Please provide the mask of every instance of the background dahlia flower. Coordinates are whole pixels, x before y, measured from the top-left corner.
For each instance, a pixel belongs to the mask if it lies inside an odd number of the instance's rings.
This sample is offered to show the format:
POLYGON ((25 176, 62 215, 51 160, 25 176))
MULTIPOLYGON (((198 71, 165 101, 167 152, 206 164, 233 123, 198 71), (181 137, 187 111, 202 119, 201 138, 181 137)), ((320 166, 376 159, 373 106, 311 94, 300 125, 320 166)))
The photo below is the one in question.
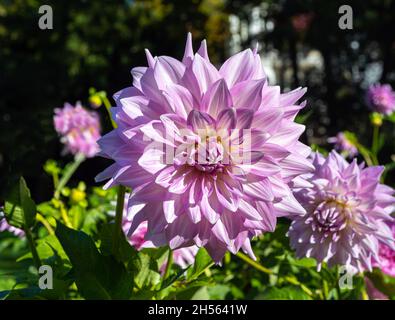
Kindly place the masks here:
POLYGON ((391 85, 387 84, 380 85, 380 84, 370 86, 367 92, 367 100, 369 105, 372 110, 382 114, 389 115, 395 111, 395 93, 392 89, 391 85))
POLYGON ((0 209, 0 232, 3 232, 7 231, 13 233, 15 236, 22 237, 25 235, 24 231, 21 229, 19 229, 8 224, 3 212, 0 209))
POLYGON ((62 109, 55 109, 54 122, 55 129, 61 137, 61 142, 65 144, 66 151, 74 155, 79 153, 84 155, 86 157, 94 157, 98 151, 97 141, 100 137, 100 123, 99 118, 96 112, 90 112, 83 108, 81 104, 78 101, 75 107, 66 102, 62 109))
POLYGON ((291 245, 296 251, 297 257, 314 257, 319 263, 319 269, 322 262, 327 262, 329 267, 337 264, 353 267, 360 271, 367 269, 371 271, 372 259, 379 260, 379 242, 394 248, 394 237, 386 222, 392 220, 390 215, 394 208, 395 200, 393 196, 394 190, 387 186, 379 183, 380 176, 384 168, 379 166, 365 168, 363 164, 358 165, 356 161, 349 163, 335 151, 332 151, 326 159, 317 152, 314 156, 313 163, 316 169, 314 173, 304 176, 312 186, 295 188, 296 197, 307 211, 306 215, 294 217, 288 233, 291 245))
POLYGON ((182 62, 167 56, 154 57, 146 50, 148 66, 132 68, 133 85, 115 94, 116 105, 113 109, 113 117, 118 127, 99 140, 102 155, 116 162, 96 177, 98 181, 109 179, 106 188, 119 184, 133 189, 128 209, 136 211, 131 227, 130 234, 144 221, 148 221, 146 238, 156 246, 168 245, 173 249, 195 245, 205 247, 216 262, 220 262, 227 250, 235 253, 241 249, 254 258, 250 243, 251 238, 264 232, 274 230, 277 216, 304 214, 304 210, 293 196, 289 184, 301 174, 311 171, 313 166, 307 159, 311 149, 297 141, 306 128, 294 122, 295 116, 306 103, 296 103, 306 91, 300 88, 281 95, 279 86, 270 86, 263 71, 259 55, 254 51, 248 49, 229 58, 218 70, 209 60, 205 40, 197 52, 193 53, 191 37, 189 33, 182 62))
POLYGON ((328 138, 328 142, 331 143, 335 144, 335 149, 340 152, 344 153, 347 157, 351 157, 351 158, 355 157, 358 153, 358 149, 356 147, 347 137, 343 132, 339 132, 335 137, 332 137, 328 138))
MULTIPOLYGON (((392 248, 384 244, 380 244, 379 247, 379 260, 374 262, 374 266, 379 268, 385 273, 390 276, 395 277, 395 252, 394 248, 392 248)), ((395 238, 395 223, 394 221, 389 223, 389 225, 391 229, 393 237, 395 238)))

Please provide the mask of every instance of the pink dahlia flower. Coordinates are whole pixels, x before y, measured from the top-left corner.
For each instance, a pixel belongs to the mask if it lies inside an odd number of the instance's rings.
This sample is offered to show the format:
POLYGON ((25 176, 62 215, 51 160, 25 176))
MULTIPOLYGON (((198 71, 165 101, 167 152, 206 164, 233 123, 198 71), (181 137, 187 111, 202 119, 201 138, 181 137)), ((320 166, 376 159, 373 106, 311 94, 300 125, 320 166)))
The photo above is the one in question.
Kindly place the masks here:
POLYGON ((54 122, 55 129, 61 136, 61 141, 65 144, 66 150, 72 154, 82 154, 87 157, 94 157, 98 151, 97 141, 100 137, 100 122, 97 113, 88 111, 82 107, 80 103, 77 103, 75 107, 66 102, 63 109, 58 109, 60 108, 55 109, 54 122))
POLYGON ((353 158, 354 157, 358 154, 358 151, 356 147, 346 136, 343 132, 339 132, 335 137, 332 137, 328 138, 328 142, 331 143, 335 144, 335 149, 340 152, 344 153, 345 156, 353 158))
POLYGON ((377 84, 370 86, 367 92, 367 100, 369 105, 372 110, 382 114, 389 115, 395 111, 395 93, 392 89, 391 85, 387 84, 381 85, 377 84))
MULTIPOLYGON (((379 268, 385 273, 393 277, 395 277, 395 250, 392 248, 384 244, 380 244, 379 249, 379 260, 374 262, 374 266, 379 268)), ((393 223, 389 223, 389 225, 391 229, 393 237, 395 238, 395 222, 391 222, 393 223)))
POLYGON ((311 186, 299 187, 295 188, 296 197, 307 211, 306 215, 294 217, 288 233, 291 245, 296 251, 297 257, 314 257, 319 263, 319 269, 322 262, 327 262, 330 267, 336 264, 353 267, 360 271, 367 269, 371 270, 373 259, 377 260, 379 252, 379 242, 394 247, 394 240, 393 235, 386 222, 392 220, 390 215, 394 208, 395 200, 393 196, 394 190, 387 186, 379 183, 379 179, 384 167, 364 167, 362 163, 359 167, 355 159, 351 164, 333 150, 326 159, 318 153, 315 154, 313 161, 315 172, 304 177, 310 182, 311 186))
POLYGON ((296 104, 306 91, 300 88, 282 95, 278 86, 269 86, 262 68, 259 55, 249 49, 232 56, 218 69, 209 61, 205 40, 197 52, 193 53, 191 37, 189 34, 182 62, 167 56, 154 57, 147 51, 148 67, 132 68, 133 86, 120 91, 114 96, 117 106, 113 108, 113 117, 118 127, 99 140, 102 155, 114 160, 114 164, 98 175, 97 181, 111 178, 105 187, 121 184, 133 189, 128 208, 138 211, 131 225, 131 234, 143 221, 147 221, 147 233, 145 238, 157 246, 169 245, 173 249, 195 245, 205 247, 215 261, 219 262, 227 250, 235 253, 242 249, 254 258, 250 243, 251 238, 266 231, 274 231, 277 216, 300 214, 305 212, 291 192, 289 184, 301 174, 311 171, 313 167, 307 159, 310 149, 297 140, 304 131, 304 126, 294 122, 295 116, 306 103, 296 104))

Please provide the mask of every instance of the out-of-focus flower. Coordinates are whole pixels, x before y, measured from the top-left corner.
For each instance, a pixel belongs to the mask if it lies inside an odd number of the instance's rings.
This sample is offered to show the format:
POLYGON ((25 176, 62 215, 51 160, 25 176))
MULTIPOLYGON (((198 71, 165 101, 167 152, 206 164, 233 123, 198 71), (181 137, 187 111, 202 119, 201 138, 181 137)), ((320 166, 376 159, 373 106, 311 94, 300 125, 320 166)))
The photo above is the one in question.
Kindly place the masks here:
POLYGON ((316 169, 314 173, 306 176, 311 186, 299 187, 295 188, 296 197, 308 212, 303 216, 294 217, 288 233, 292 247, 296 250, 297 257, 313 257, 317 259, 320 268, 322 262, 327 262, 329 267, 338 264, 352 267, 360 271, 372 269, 372 260, 379 259, 379 243, 383 243, 394 248, 394 237, 386 222, 392 220, 390 215, 394 208, 395 201, 393 189, 378 182, 384 167, 369 167, 365 168, 362 164, 358 166, 356 159, 350 164, 335 151, 332 151, 326 159, 318 153, 314 156, 313 163, 316 169))
POLYGON ((209 61, 205 40, 197 52, 193 53, 191 36, 189 34, 182 62, 167 56, 154 57, 147 51, 148 67, 132 68, 133 86, 118 92, 114 97, 117 105, 112 112, 117 128, 99 140, 103 156, 115 160, 114 164, 97 176, 98 181, 110 179, 105 188, 120 184, 129 187, 133 190, 129 204, 130 209, 138 211, 132 223, 131 234, 144 221, 148 222, 146 238, 156 246, 168 245, 173 249, 195 245, 205 247, 216 262, 220 262, 227 250, 235 253, 242 249, 255 259, 250 244, 251 238, 264 232, 274 230, 277 216, 305 213, 290 191, 289 184, 301 174, 312 170, 312 164, 306 159, 311 149, 298 141, 305 127, 294 122, 295 116, 305 103, 296 103, 306 91, 300 88, 281 95, 279 86, 268 86, 259 55, 250 48, 231 57, 218 70, 209 61))
POLYGON ((383 293, 376 288, 372 282, 368 277, 367 277, 364 278, 365 281, 366 289, 368 296, 370 300, 389 300, 389 298, 383 293))
POLYGON ((334 137, 332 137, 328 138, 328 142, 331 143, 335 144, 335 149, 340 152, 344 153, 345 156, 350 157, 354 157, 358 154, 358 150, 354 144, 347 137, 345 133, 341 132, 340 132, 334 137))
POLYGON ((98 151, 97 141, 100 137, 100 122, 97 113, 86 111, 79 102, 75 107, 66 102, 62 109, 55 109, 54 122, 55 129, 61 136, 61 140, 65 145, 67 151, 73 154, 82 154, 87 157, 94 157, 98 151))
MULTIPOLYGON (((383 272, 393 277, 395 277, 395 250, 392 248, 384 244, 380 244, 379 249, 379 251, 378 260, 374 262, 373 266, 380 268, 383 272)), ((395 237, 395 222, 390 222, 389 225, 391 229, 393 237, 395 237)))
POLYGON ((387 84, 380 85, 380 84, 370 86, 367 92, 367 100, 369 105, 372 110, 385 115, 389 115, 395 111, 395 93, 392 89, 391 85, 387 84))
POLYGON ((7 231, 14 234, 15 236, 22 237, 25 235, 24 231, 21 229, 19 229, 8 224, 8 223, 5 217, 4 218, 4 213, 3 213, 0 208, 0 232, 3 232, 7 231))
POLYGON ((94 108, 98 108, 102 105, 102 101, 101 97, 97 94, 95 94, 89 97, 89 101, 90 105, 94 108))
POLYGON ((381 113, 373 112, 370 116, 371 124, 374 126, 380 127, 382 125, 383 121, 383 115, 381 113))
POLYGON ((180 267, 184 269, 195 262, 195 257, 199 249, 197 246, 192 246, 190 247, 186 247, 174 250, 173 255, 173 259, 175 264, 179 265, 180 267))
POLYGON ((302 32, 307 31, 314 17, 314 14, 312 13, 301 13, 303 14, 298 14, 291 17, 291 22, 293 27, 296 32, 302 32))

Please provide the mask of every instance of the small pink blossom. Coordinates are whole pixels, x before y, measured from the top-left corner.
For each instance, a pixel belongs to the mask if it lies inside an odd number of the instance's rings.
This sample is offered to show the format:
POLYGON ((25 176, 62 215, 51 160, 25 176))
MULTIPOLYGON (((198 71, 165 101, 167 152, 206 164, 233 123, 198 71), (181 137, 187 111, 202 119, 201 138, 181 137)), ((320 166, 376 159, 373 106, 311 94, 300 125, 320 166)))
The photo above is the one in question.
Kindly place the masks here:
MULTIPOLYGON (((395 250, 384 244, 380 244, 379 249, 379 251, 378 260, 374 262, 373 266, 380 268, 383 272, 393 277, 395 277, 395 250)), ((391 227, 393 237, 395 238, 395 222, 391 222, 393 223, 389 223, 390 229, 391 227)))
POLYGON ((82 105, 78 102, 75 107, 66 102, 62 109, 55 109, 54 122, 55 129, 61 136, 61 140, 65 145, 65 150, 75 155, 78 154, 82 154, 89 158, 95 156, 98 151, 97 141, 100 137, 100 122, 97 113, 88 111, 82 107, 82 105))
POLYGON ((336 150, 345 154, 345 156, 352 158, 356 156, 358 154, 358 150, 355 145, 351 142, 343 132, 339 132, 335 137, 332 137, 328 138, 328 142, 331 143, 335 144, 335 148, 336 150))
POLYGON ((395 93, 392 88, 391 85, 387 84, 380 85, 380 84, 370 86, 367 92, 367 99, 369 106, 372 110, 382 114, 387 115, 392 114, 395 110, 395 93))

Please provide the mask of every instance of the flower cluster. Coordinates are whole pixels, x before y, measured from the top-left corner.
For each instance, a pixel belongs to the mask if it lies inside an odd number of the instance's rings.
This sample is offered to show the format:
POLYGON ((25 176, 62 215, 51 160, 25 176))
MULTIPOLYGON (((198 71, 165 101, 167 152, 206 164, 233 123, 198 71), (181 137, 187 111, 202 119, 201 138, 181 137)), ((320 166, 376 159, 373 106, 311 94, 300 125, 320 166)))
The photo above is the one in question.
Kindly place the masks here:
MULTIPOLYGON (((384 244, 380 244, 379 248, 378 261, 374 261, 374 266, 379 268, 385 273, 391 276, 395 277, 395 252, 394 248, 392 248, 384 244)), ((393 237, 395 238, 395 222, 391 222, 393 223, 389 223, 389 225, 391 229, 393 237)))
POLYGON ((235 253, 241 249, 255 259, 250 244, 250 239, 264 232, 274 230, 277 216, 302 215, 305 211, 294 197, 289 185, 300 175, 312 171, 313 167, 307 159, 311 149, 298 141, 305 127, 294 122, 294 118, 305 103, 297 103, 306 91, 300 88, 281 95, 279 86, 270 86, 263 71, 260 58, 256 51, 248 49, 229 58, 218 70, 209 60, 205 40, 194 55, 191 38, 189 34, 182 62, 167 56, 154 57, 147 51, 148 67, 139 67, 132 69, 133 85, 115 94, 116 107, 112 109, 117 128, 99 140, 102 155, 116 162, 99 175, 97 181, 110 179, 106 186, 124 185, 133 189, 128 208, 137 212, 131 224, 130 235, 146 220, 147 226, 146 240, 157 246, 169 245, 173 249, 192 246, 205 247, 216 262, 220 261, 227 250, 235 253))
POLYGON ((302 257, 306 256, 316 258, 320 266, 322 262, 327 262, 329 267, 335 264, 350 266, 362 271, 366 269, 371 270, 373 260, 379 261, 379 242, 394 249, 394 241, 393 234, 386 222, 393 220, 390 215, 394 209, 395 199, 393 195, 395 190, 378 182, 384 167, 366 167, 357 164, 356 159, 350 164, 335 151, 332 151, 326 159, 320 154, 315 154, 313 161, 315 172, 305 177, 311 186, 295 187, 296 196, 308 213, 302 216, 294 217, 288 233, 292 247, 296 250, 297 256, 302 257))
POLYGON ((82 154, 87 157, 94 157, 98 151, 97 141, 100 137, 100 122, 97 113, 88 111, 82 107, 80 103, 77 103, 75 107, 68 103, 66 103, 62 109, 55 109, 54 122, 55 130, 62 136, 61 141, 66 145, 66 150, 72 154, 82 154))
POLYGON ((370 86, 367 92, 367 100, 369 105, 372 110, 385 115, 389 115, 395 111, 395 93, 392 88, 389 84, 380 85, 378 84, 370 86))
POLYGON ((358 150, 356 146, 348 139, 345 133, 341 132, 340 132, 334 137, 332 137, 328 138, 328 142, 331 143, 335 144, 334 148, 338 151, 343 153, 348 157, 354 157, 358 154, 358 150))

